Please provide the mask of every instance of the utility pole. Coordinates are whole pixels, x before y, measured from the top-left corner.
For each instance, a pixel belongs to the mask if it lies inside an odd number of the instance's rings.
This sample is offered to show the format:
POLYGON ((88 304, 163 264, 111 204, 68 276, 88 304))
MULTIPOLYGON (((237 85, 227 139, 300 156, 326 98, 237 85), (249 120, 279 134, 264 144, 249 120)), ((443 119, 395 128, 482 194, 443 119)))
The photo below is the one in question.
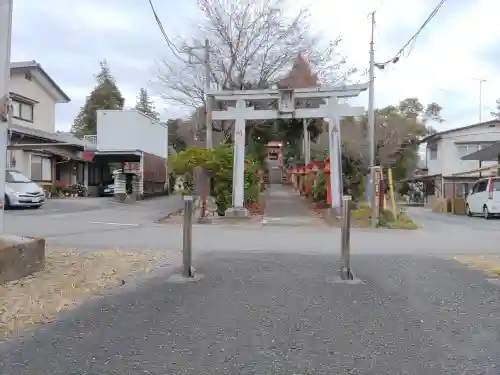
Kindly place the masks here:
POLYGON ((204 58, 205 74, 205 109, 206 115, 205 119, 206 125, 206 148, 210 150, 213 146, 212 133, 212 99, 208 96, 208 92, 210 89, 211 81, 210 76, 211 72, 210 63, 210 43, 207 37, 205 41, 205 54, 204 58))
POLYGON ((472 78, 475 80, 479 82, 479 123, 483 122, 482 121, 482 109, 483 111, 482 102, 482 84, 488 80, 477 78, 472 78))
POLYGON ((369 166, 370 170, 369 175, 369 183, 367 183, 366 191, 366 195, 372 207, 372 227, 376 227, 377 223, 376 211, 376 205, 374 201, 375 197, 372 196, 371 192, 374 179, 373 167, 375 166, 376 154, 376 139, 375 124, 374 101, 374 69, 375 65, 374 46, 375 15, 375 11, 371 13, 371 27, 370 50, 369 73, 369 82, 368 119, 369 166))
POLYGON ((203 64, 205 71, 205 85, 204 90, 205 104, 205 108, 206 142, 206 148, 209 149, 213 147, 212 134, 212 102, 211 98, 207 95, 211 85, 211 81, 210 74, 211 76, 210 58, 210 43, 207 37, 203 47, 187 47, 187 51, 189 55, 189 64, 203 64), (202 49, 204 50, 204 54, 203 59, 197 56, 191 51, 202 49), (195 56, 198 61, 192 61, 191 56, 195 56))
POLYGON ((4 209, 6 162, 7 158, 7 136, 8 124, 10 117, 10 100, 9 96, 10 66, 11 40, 12 24, 13 0, 0 0, 0 234, 4 233, 4 209))

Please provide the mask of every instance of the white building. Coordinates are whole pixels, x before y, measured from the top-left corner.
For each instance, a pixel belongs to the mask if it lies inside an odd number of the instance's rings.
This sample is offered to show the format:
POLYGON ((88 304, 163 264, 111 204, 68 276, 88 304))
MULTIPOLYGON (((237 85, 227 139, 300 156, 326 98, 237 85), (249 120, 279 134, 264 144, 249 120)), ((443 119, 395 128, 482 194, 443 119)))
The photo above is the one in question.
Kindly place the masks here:
MULTIPOLYGON (((450 176, 495 164, 495 162, 481 162, 474 160, 461 160, 467 155, 477 151, 492 144, 500 141, 500 121, 494 120, 463 127, 448 130, 428 136, 421 141, 421 143, 426 143, 425 156, 426 166, 429 175, 437 175, 450 176)), ((471 177, 476 175, 474 173, 470 173, 471 177)))
POLYGON ((8 166, 19 170, 33 180, 40 183, 62 186, 67 186, 77 183, 88 185, 87 161, 83 153, 85 142, 71 135, 55 132, 55 117, 56 105, 70 102, 70 98, 63 91, 36 61, 11 63, 9 87, 10 96, 12 101, 12 123, 9 129, 9 143, 7 157, 8 166))
POLYGON ((469 186, 475 179, 490 173, 490 172, 473 171, 481 168, 485 168, 497 164, 497 161, 493 161, 467 160, 466 156, 474 153, 491 145, 500 141, 500 121, 494 120, 439 132, 428 136, 420 141, 426 145, 425 150, 425 167, 427 171, 427 178, 433 178, 436 182, 436 195, 441 196, 443 191, 446 198, 455 195, 462 195, 467 193, 469 186))

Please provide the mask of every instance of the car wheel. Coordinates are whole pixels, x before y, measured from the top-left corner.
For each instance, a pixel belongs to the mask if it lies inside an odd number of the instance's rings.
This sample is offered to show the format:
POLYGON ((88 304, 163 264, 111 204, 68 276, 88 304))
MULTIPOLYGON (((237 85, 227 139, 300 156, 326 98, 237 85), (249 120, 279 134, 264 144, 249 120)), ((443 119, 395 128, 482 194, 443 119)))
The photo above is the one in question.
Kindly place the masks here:
POLYGON ((468 204, 466 206, 466 212, 467 216, 472 217, 472 213, 468 204))
POLYGON ((488 209, 486 205, 484 205, 483 210, 483 215, 485 219, 489 219, 491 218, 491 214, 490 214, 488 209))
POLYGON ((11 208, 10 202, 8 196, 5 195, 4 202, 4 210, 6 210, 10 208, 11 208))

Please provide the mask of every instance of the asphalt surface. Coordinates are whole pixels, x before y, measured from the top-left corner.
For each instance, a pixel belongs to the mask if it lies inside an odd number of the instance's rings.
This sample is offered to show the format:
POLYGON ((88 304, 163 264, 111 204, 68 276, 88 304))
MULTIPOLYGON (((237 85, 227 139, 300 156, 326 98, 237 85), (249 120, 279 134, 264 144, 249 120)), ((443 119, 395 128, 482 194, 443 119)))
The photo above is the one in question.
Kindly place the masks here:
MULTIPOLYGON (((182 206, 182 199, 178 196, 166 196, 146 200, 131 204, 117 203, 108 198, 69 198, 48 200, 41 209, 18 209, 5 211, 5 229, 7 233, 25 236, 45 237, 49 243, 54 242, 56 238, 84 235, 85 239, 82 243, 75 241, 70 245, 74 246, 85 245, 85 241, 91 241, 92 235, 102 232, 115 232, 121 229, 153 224, 160 218, 172 212, 179 210, 182 206)), ((115 242, 111 239, 109 247, 115 242)))
MULTIPOLYGON (((85 250, 117 248, 129 250, 142 249, 155 249, 182 250, 182 226, 178 224, 157 224, 157 219, 182 207, 182 202, 178 195, 153 199, 134 204, 117 204, 106 198, 83 198, 50 200, 40 209, 5 211, 5 232, 18 235, 45 237, 49 246, 68 247, 85 250)), ((213 251, 267 251, 271 249, 276 252, 326 252, 337 254, 340 250, 340 230, 323 225, 309 215, 304 214, 305 207, 287 189, 270 189, 266 215, 267 225, 262 227, 249 227, 244 225, 221 226, 193 225, 193 251, 198 254, 213 251), (302 206, 293 208, 285 204, 292 201, 302 206)), ((408 207, 408 213, 423 229, 412 231, 353 229, 351 237, 352 251, 357 254, 430 254, 449 255, 471 253, 500 253, 500 219, 489 220, 439 214, 424 208, 408 207)))
POLYGON ((464 230, 469 231, 473 231, 479 233, 500 231, 500 218, 497 217, 487 220, 482 217, 469 217, 465 215, 455 215, 438 213, 434 213, 431 209, 419 207, 408 207, 407 211, 414 220, 423 226, 423 228, 429 231, 445 231, 453 228, 460 231, 464 230))
POLYGON ((205 276, 196 283, 167 283, 167 277, 148 281, 137 288, 102 299, 74 312, 55 324, 48 325, 20 339, 0 345, 0 374, 5 375, 217 374, 400 374, 424 375, 451 374, 498 374, 500 370, 499 334, 500 296, 498 287, 486 281, 482 274, 451 261, 433 257, 401 255, 357 256, 353 261, 355 275, 364 282, 356 284, 336 283, 337 258, 329 254, 282 254, 255 252, 212 252, 197 258, 197 270, 205 276))

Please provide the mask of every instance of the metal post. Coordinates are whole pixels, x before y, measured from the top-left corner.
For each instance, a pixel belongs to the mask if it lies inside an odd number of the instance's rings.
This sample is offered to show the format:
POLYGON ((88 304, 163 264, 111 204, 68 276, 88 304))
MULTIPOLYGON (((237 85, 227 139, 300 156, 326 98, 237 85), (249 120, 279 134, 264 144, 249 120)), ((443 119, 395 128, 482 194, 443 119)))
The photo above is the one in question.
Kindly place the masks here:
POLYGON ((4 212, 5 180, 5 174, 7 154, 7 135, 9 118, 11 117, 9 91, 11 42, 12 24, 13 0, 0 0, 0 234, 4 233, 4 212))
POLYGON ((184 213, 183 236, 183 266, 182 277, 193 277, 192 266, 192 225, 193 203, 193 196, 184 196, 184 213))
POLYGON ((342 201, 342 217, 341 240, 341 264, 340 275, 342 280, 353 280, 353 275, 351 271, 350 258, 350 240, 351 218, 351 196, 343 196, 342 201))

